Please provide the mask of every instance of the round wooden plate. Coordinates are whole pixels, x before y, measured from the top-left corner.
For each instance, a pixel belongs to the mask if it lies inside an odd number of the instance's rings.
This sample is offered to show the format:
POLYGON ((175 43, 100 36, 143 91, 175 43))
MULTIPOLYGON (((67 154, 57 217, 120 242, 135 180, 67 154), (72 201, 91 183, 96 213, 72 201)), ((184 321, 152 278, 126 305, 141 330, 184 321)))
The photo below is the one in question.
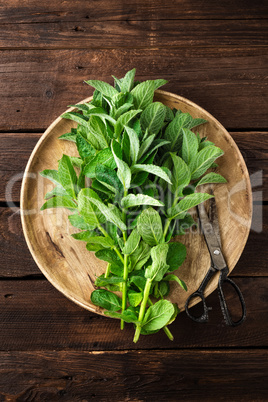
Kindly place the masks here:
MULTIPOLYGON (((49 127, 38 142, 32 153, 27 165, 21 191, 22 224, 25 237, 29 248, 39 268, 51 283, 68 298, 88 310, 103 314, 102 310, 91 303, 90 296, 94 288, 95 275, 100 275, 105 271, 106 263, 97 259, 93 253, 86 250, 85 243, 74 239, 69 235, 76 231, 69 223, 67 217, 70 212, 62 208, 51 209, 40 212, 40 208, 44 202, 44 195, 54 187, 50 181, 41 177, 38 173, 45 169, 57 169, 57 164, 63 153, 70 155, 77 156, 76 145, 68 141, 58 140, 59 136, 70 131, 71 127, 75 127, 76 123, 58 117, 49 127)), ((243 157, 231 136, 217 120, 202 108, 187 99, 174 94, 158 90, 155 95, 155 100, 162 102, 170 107, 180 109, 184 112, 189 112, 192 116, 206 119, 209 122, 197 128, 201 136, 206 136, 226 153, 216 161, 219 165, 218 171, 227 179, 228 183, 215 185, 214 190, 218 211, 221 231, 222 249, 230 270, 234 268, 245 246, 250 229, 252 212, 252 196, 249 175, 243 157)), ((180 309, 184 310, 184 305, 188 296, 197 289, 210 266, 210 259, 203 236, 199 233, 191 232, 187 235, 178 237, 177 240, 183 242, 187 248, 187 259, 178 271, 178 276, 185 281, 188 287, 187 293, 175 283, 171 282, 170 300, 177 303, 180 309)), ((206 290, 206 296, 212 292, 217 286, 216 276, 209 284, 206 290)), ((89 98, 80 103, 93 99, 89 98)), ((75 110, 72 108, 67 111, 75 110)))

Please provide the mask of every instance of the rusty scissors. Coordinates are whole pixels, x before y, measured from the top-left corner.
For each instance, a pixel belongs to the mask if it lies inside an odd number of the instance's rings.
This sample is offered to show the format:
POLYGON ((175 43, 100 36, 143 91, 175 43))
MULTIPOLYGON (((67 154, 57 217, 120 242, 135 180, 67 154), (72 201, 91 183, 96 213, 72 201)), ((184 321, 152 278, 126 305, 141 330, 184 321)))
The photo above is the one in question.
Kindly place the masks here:
POLYGON ((221 247, 220 231, 215 198, 211 198, 208 202, 210 202, 209 211, 209 215, 207 214, 204 203, 197 206, 198 214, 201 227, 211 258, 211 265, 200 286, 186 301, 185 308, 187 315, 193 320, 200 323, 208 321, 208 308, 205 301, 204 292, 208 283, 217 272, 220 272, 218 284, 218 292, 221 308, 226 324, 234 327, 239 325, 246 319, 246 309, 243 296, 238 286, 228 277, 229 269, 222 252, 221 247), (234 322, 229 311, 227 305, 223 290, 224 283, 229 283, 233 288, 238 296, 241 306, 242 313, 241 318, 237 321, 234 322), (196 297, 202 300, 203 307, 203 311, 201 315, 197 317, 191 314, 189 310, 189 303, 196 297))

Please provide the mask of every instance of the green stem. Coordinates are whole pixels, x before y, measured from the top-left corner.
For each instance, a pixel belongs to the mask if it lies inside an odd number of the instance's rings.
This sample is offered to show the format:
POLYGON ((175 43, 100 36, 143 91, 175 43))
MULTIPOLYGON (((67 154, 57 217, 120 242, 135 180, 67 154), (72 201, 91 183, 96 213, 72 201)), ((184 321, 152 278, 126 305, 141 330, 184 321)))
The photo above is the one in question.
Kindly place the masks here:
POLYGON ((110 273, 111 264, 109 263, 108 262, 105 274, 105 276, 103 277, 107 278, 108 278, 108 277, 110 273))
POLYGON ((166 222, 164 229, 163 236, 163 242, 165 242, 165 239, 170 225, 171 221, 169 218, 166 222))
MULTIPOLYGON (((128 270, 128 266, 127 255, 124 255, 124 268, 123 277, 124 281, 122 285, 122 314, 126 308, 127 294, 127 286, 128 270)), ((125 320, 121 319, 121 329, 124 329, 124 321, 125 320)))
POLYGON ((123 264, 124 264, 124 260, 120 252, 117 247, 114 247, 114 249, 116 253, 120 259, 123 264))
POLYGON ((136 329, 133 341, 135 344, 138 340, 140 335, 141 329, 141 325, 144 318, 145 313, 148 300, 150 292, 151 285, 152 283, 152 279, 148 278, 144 289, 144 294, 140 309, 137 326, 136 325, 136 329))
MULTIPOLYGON (((164 328, 163 326, 163 330, 166 334, 168 338, 172 341, 174 340, 174 338, 172 334, 166 325, 164 328)), ((151 307, 153 304, 153 303, 149 297, 148 299, 148 303, 151 307)))

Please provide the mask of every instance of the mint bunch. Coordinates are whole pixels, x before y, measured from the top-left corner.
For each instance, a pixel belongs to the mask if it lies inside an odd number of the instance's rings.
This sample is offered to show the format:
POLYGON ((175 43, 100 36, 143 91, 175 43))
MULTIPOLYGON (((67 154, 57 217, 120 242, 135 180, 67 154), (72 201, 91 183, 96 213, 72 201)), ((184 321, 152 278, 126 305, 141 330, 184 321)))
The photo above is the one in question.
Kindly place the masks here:
POLYGON ((95 88, 93 99, 87 103, 74 105, 77 111, 65 113, 62 117, 77 122, 77 127, 59 138, 74 142, 80 157, 63 155, 56 170, 44 170, 41 175, 51 180, 57 186, 45 196, 47 200, 41 209, 64 207, 73 212, 69 217, 70 223, 81 231, 72 235, 77 240, 85 241, 88 250, 95 253, 96 257, 107 262, 106 272, 97 278, 95 284, 99 289, 92 292, 91 299, 94 304, 103 308, 107 316, 120 318, 122 330, 125 322, 134 324, 135 330, 134 342, 138 341, 140 334, 152 334, 163 328, 169 338, 174 339, 167 326, 175 319, 179 311, 178 306, 165 299, 169 293, 169 281, 175 281, 186 291, 186 284, 173 273, 183 263, 187 252, 183 244, 169 241, 175 236, 185 234, 185 230, 195 223, 188 210, 211 197, 208 193, 195 192, 196 188, 205 183, 222 183, 226 181, 221 175, 206 171, 215 165, 214 161, 224 153, 211 142, 192 132, 192 128, 205 123, 205 120, 193 118, 188 114, 153 101, 155 90, 168 82, 162 79, 140 82, 134 81, 135 73, 134 68, 121 79, 114 77, 115 87, 101 81, 89 79, 88 84, 95 88))

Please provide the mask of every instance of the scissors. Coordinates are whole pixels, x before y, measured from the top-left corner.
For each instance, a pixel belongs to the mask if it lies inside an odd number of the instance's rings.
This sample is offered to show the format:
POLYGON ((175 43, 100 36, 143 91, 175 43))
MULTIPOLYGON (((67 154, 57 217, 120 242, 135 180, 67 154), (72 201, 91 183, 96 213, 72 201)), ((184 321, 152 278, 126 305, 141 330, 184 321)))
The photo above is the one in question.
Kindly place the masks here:
POLYGON ((193 321, 201 323, 208 321, 208 308, 205 301, 204 292, 207 285, 211 278, 220 271, 220 274, 218 284, 218 292, 221 308, 226 324, 233 327, 240 325, 246 319, 246 308, 243 296, 238 286, 228 277, 229 269, 222 252, 218 217, 215 198, 209 199, 210 204, 209 217, 205 208, 204 203, 198 205, 197 207, 199 219, 204 237, 211 257, 211 265, 200 286, 187 300, 185 306, 186 313, 193 321), (242 311, 241 318, 237 321, 234 322, 229 311, 227 305, 223 290, 223 283, 228 283, 233 287, 237 294, 241 305, 242 311), (189 310, 189 303, 196 297, 201 299, 203 306, 203 311, 201 315, 197 317, 191 314, 189 310))

